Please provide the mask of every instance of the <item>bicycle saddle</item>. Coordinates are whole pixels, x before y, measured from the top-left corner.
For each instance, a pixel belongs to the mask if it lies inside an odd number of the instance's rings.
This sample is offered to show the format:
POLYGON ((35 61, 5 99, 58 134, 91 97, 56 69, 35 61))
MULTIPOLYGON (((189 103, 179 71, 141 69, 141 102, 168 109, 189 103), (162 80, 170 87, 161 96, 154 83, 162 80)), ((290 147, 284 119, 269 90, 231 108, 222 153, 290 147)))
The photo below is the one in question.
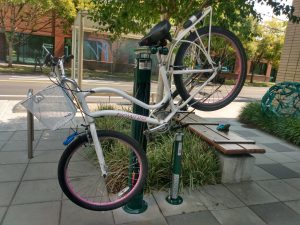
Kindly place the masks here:
POLYGON ((170 21, 164 20, 154 26, 147 35, 142 38, 139 42, 139 45, 142 46, 152 46, 159 45, 161 40, 162 41, 167 40, 172 41, 172 38, 170 32, 169 33, 171 26, 169 22, 170 21))

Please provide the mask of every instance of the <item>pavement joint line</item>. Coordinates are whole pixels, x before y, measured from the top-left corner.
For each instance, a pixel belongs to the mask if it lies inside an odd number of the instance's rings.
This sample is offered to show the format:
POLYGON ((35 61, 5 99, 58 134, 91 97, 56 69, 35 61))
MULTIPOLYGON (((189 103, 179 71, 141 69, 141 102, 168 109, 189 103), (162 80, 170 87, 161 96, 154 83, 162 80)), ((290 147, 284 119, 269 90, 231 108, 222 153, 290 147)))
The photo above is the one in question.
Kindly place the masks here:
POLYGON ((48 164, 59 163, 57 162, 30 162, 30 161, 29 159, 29 164, 33 165, 34 164, 48 164))
POLYGON ((38 201, 34 202, 22 203, 13 204, 10 206, 16 206, 29 205, 36 204, 45 203, 54 202, 58 202, 62 200, 50 200, 48 201, 38 201))
MULTIPOLYGON (((259 185, 259 183, 255 181, 256 185, 257 185, 261 188, 263 188, 261 189, 265 191, 272 196, 277 200, 279 201, 277 202, 281 202, 281 200, 279 199, 273 194, 263 187, 264 186, 259 185)), ((278 179, 276 180, 280 180, 282 179, 278 179)))
POLYGON ((266 223, 268 222, 266 221, 253 211, 252 210, 250 207, 255 206, 267 205, 276 203, 280 203, 284 205, 285 206, 286 206, 294 212, 299 215, 300 215, 299 213, 292 208, 290 207, 286 204, 285 204, 286 202, 297 201, 297 200, 281 201, 279 200, 278 202, 274 202, 259 204, 249 205, 248 207, 246 204, 246 207, 250 209, 254 214, 260 218, 268 225, 270 223, 266 223))
POLYGON ((27 165, 24 170, 20 180, 19 179, 18 184, 15 191, 12 196, 12 197, 5 211, 1 220, 0 221, 0 225, 2 225, 4 220, 6 216, 8 211, 12 205, 12 203, 20 186, 22 182, 24 176, 26 172, 29 165, 29 161, 28 160, 27 165))
MULTIPOLYGON (((269 190, 265 188, 258 183, 257 182, 258 187, 259 185, 260 187, 271 195, 279 201, 277 202, 281 202, 283 203, 286 201, 281 201, 280 199, 275 196, 277 195, 272 194, 269 190)), ((283 179, 277 179, 277 181, 281 181, 290 187, 294 189, 299 190, 297 189, 285 182, 284 181, 283 179)), ((299 200, 300 200, 300 196, 299 199, 294 199, 294 201, 299 200)))
MULTIPOLYGON (((25 163, 12 163, 0 164, 0 166, 11 165, 22 165, 27 164, 27 162, 25 163)), ((3 182, 1 181, 0 181, 1 184, 3 182)))
POLYGON ((282 203, 294 212, 299 215, 300 215, 300 213, 296 211, 296 210, 292 208, 287 204, 284 204, 290 202, 299 201, 297 200, 288 200, 290 201, 286 201, 282 203))
MULTIPOLYGON (((40 134, 38 140, 36 140, 36 142, 32 150, 33 152, 34 153, 38 145, 39 144, 42 137, 44 133, 43 131, 41 135, 40 134)), ((34 132, 34 122, 33 125, 33 137, 35 137, 34 132)), ((33 157, 34 159, 34 155, 33 153, 33 157)), ((29 162, 31 160, 30 158, 29 162)))
MULTIPOLYGON (((29 165, 31 160, 30 158, 27 163, 23 163, 23 164, 27 164, 22 175, 20 181, 19 179, 18 184, 14 193, 6 209, 0 222, 0 225, 2 225, 8 212, 8 211, 12 205, 12 203, 20 186, 22 182, 29 165)), ((14 131, 13 133, 7 141, 6 143, 11 140, 13 136, 17 131, 14 131)), ((40 140, 42 136, 43 135, 40 135, 38 140, 37 141, 38 144, 40 140)), ((56 201, 49 201, 52 202, 58 202, 56 201)), ((46 180, 50 180, 48 179, 43 179, 46 180)), ((44 162, 42 163, 46 163, 48 162, 44 162)), ((35 149, 36 148, 32 149, 35 150, 35 149)), ((43 201, 46 202, 48 201, 43 201)), ((35 203, 37 203, 36 201, 35 203)), ((26 204, 28 204, 27 202, 26 204)), ((24 203, 23 205, 25 205, 24 203)), ((61 209, 60 210, 61 212, 61 209)))
MULTIPOLYGON (((221 184, 231 193, 239 200, 247 207, 249 206, 237 195, 232 191, 231 190, 231 189, 226 186, 227 185, 221 184)), ((254 181, 249 181, 252 182, 254 181)))
POLYGON ((154 201, 158 207, 159 211, 163 216, 164 217, 165 217, 161 208, 159 204, 158 203, 158 202, 153 194, 151 194, 153 199, 154 199, 154 201))
MULTIPOLYGON (((267 224, 269 224, 264 218, 257 214, 250 208, 248 206, 248 209, 252 212, 259 218, 264 222, 267 224)), ((271 203, 266 203, 269 204, 273 204, 271 203)))
MULTIPOLYGON (((35 181, 40 181, 53 180, 57 180, 58 182, 58 179, 56 178, 39 178, 37 179, 32 179, 24 180, 21 182, 35 181)), ((17 182, 18 181, 0 181, 0 185, 2 183, 17 182)))
POLYGON ((6 140, 4 145, 2 145, 1 149, 0 147, 1 152, 6 152, 4 151, 3 150, 3 149, 12 138, 17 131, 13 131, 13 132, 10 137, 6 140))
POLYGON ((59 214, 58 221, 58 225, 62 225, 61 224, 62 220, 61 222, 62 216, 62 212, 63 198, 63 192, 61 192, 61 197, 59 207, 59 214))

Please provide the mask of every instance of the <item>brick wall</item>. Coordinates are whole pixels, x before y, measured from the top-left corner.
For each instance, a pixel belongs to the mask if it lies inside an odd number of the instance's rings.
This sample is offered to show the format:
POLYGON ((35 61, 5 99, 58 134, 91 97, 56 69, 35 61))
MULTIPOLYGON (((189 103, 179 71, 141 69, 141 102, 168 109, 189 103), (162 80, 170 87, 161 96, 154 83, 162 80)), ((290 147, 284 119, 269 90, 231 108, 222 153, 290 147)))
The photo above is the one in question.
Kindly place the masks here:
MULTIPOLYGON (((285 81, 289 81, 300 82, 300 24, 294 24, 291 22, 289 22, 287 27, 284 45, 281 55, 281 58, 277 77, 276 81, 279 82, 285 81)), ((293 5, 295 8, 296 15, 300 15, 300 0, 294 0, 293 5)))
MULTIPOLYGON (((60 56, 64 54, 64 39, 67 38, 71 38, 71 26, 69 29, 65 30, 63 27, 62 21, 61 20, 56 18, 54 13, 52 13, 47 16, 39 18, 36 28, 39 31, 34 32, 33 33, 31 29, 28 29, 28 27, 26 23, 18 22, 18 27, 17 32, 25 33, 33 35, 45 36, 49 36, 54 37, 54 45, 55 43, 54 49, 54 53, 56 56, 60 56)), ((5 47, 5 42, 4 38, 0 35, 0 61, 5 61, 7 52, 5 50, 4 45, 5 47)), ((10 30, 10 12, 8 12, 7 15, 8 16, 5 20, 5 26, 8 31, 10 30)))

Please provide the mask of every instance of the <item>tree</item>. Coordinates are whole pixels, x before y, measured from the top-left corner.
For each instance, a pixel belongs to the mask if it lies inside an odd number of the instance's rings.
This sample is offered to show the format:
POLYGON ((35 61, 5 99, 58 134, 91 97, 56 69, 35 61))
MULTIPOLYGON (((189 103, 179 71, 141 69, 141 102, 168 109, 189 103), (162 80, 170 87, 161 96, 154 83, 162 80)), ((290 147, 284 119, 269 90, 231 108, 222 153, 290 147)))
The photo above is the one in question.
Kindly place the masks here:
POLYGON ((53 20, 58 17, 62 22, 59 26, 67 25, 71 23, 76 15, 76 10, 75 5, 72 0, 46 0, 48 1, 40 0, 0 0, 0 33, 3 33, 6 41, 8 45, 8 64, 11 68, 12 64, 13 46, 19 43, 21 41, 16 39, 18 33, 25 33, 29 34, 46 29, 52 26, 53 20))
MULTIPOLYGON (((255 2, 271 6, 275 15, 285 14, 292 22, 299 22, 300 18, 294 15, 294 7, 287 5, 285 0, 278 1, 276 0, 232 0, 228 1, 220 0, 147 0, 139 1, 117 0, 91 0, 93 6, 89 12, 91 20, 99 23, 99 30, 112 33, 114 38, 118 37, 122 34, 133 33, 143 33, 161 19, 168 19, 176 29, 175 33, 181 29, 183 24, 190 15, 208 6, 212 6, 214 15, 214 24, 219 25, 230 30, 234 31, 244 44, 257 34, 251 29, 253 25, 249 17, 252 17, 258 20, 262 19, 261 15, 254 10, 255 2)), ((159 79, 157 95, 162 97, 162 86, 159 79)))
POLYGON ((262 23, 257 23, 255 27, 255 31, 256 35, 253 40, 245 44, 246 49, 248 56, 248 58, 252 60, 251 68, 250 69, 251 73, 251 77, 250 82, 253 83, 254 71, 255 67, 260 64, 261 60, 266 60, 267 62, 272 63, 272 67, 275 69, 278 69, 281 52, 282 47, 284 42, 285 30, 287 22, 278 21, 273 19, 273 20, 262 23))
POLYGON ((228 1, 220 0, 152 0, 137 1, 117 0, 91 0, 93 6, 90 11, 90 18, 94 21, 99 23, 99 29, 102 31, 108 31, 112 33, 117 37, 125 33, 142 33, 159 21, 162 17, 170 20, 173 25, 180 29, 185 20, 193 13, 208 6, 212 6, 214 10, 214 23, 230 29, 234 31, 240 31, 240 38, 247 38, 251 34, 245 22, 249 15, 261 21, 261 15, 254 10, 254 6, 255 2, 270 5, 276 15, 283 14, 288 16, 291 21, 299 22, 299 17, 294 15, 294 7, 287 5, 284 0, 278 2, 275 0, 232 0, 228 1))

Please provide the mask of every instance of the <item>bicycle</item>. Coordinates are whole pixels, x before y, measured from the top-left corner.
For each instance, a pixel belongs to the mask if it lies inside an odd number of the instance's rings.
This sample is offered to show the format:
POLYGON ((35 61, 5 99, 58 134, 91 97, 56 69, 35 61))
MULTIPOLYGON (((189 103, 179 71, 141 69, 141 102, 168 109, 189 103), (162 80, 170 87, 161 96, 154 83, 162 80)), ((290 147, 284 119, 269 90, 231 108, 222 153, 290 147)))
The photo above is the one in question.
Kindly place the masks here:
POLYGON ((56 78, 56 86, 51 86, 22 103, 45 124, 55 129, 74 117, 76 110, 75 104, 80 109, 86 122, 84 132, 80 134, 76 131, 65 141, 68 145, 61 157, 58 167, 58 177, 61 188, 67 197, 76 204, 89 210, 111 210, 123 206, 142 190, 145 183, 148 168, 147 159, 145 153, 134 139, 117 131, 96 129, 94 118, 106 116, 115 116, 148 123, 147 133, 167 130, 170 126, 171 119, 187 105, 199 110, 215 110, 229 104, 240 92, 246 77, 246 59, 243 47, 234 34, 219 27, 211 26, 212 16, 212 9, 209 7, 189 18, 184 25, 184 29, 172 40, 170 33, 171 24, 165 20, 159 23, 139 42, 140 46, 149 46, 149 53, 156 54, 159 62, 159 70, 162 76, 165 96, 158 104, 149 105, 120 90, 112 88, 94 88, 83 92, 78 86, 76 81, 65 76, 64 62, 72 57, 54 57, 48 52, 45 63, 50 65, 52 69, 50 76, 56 78), (85 98, 90 95, 103 92, 116 94, 152 112, 148 117, 120 110, 104 110, 92 112, 90 111, 85 98), (170 75, 173 75, 176 90, 183 100, 177 104, 174 103, 171 87, 170 75), (42 103, 48 110, 50 105, 54 110, 53 114, 60 116, 61 120, 57 122, 52 118, 48 119, 51 113, 47 110, 43 110, 42 103), (209 15, 209 26, 198 29, 195 27, 209 15), (167 110, 167 116, 161 117, 160 112, 167 110), (170 48, 167 47, 167 39, 171 42, 170 48), (177 51, 173 64, 172 55, 177 51), (129 155, 135 155, 129 160, 129 155), (130 173, 131 179, 127 180, 130 173), (163 59, 162 55, 167 55, 163 59))

